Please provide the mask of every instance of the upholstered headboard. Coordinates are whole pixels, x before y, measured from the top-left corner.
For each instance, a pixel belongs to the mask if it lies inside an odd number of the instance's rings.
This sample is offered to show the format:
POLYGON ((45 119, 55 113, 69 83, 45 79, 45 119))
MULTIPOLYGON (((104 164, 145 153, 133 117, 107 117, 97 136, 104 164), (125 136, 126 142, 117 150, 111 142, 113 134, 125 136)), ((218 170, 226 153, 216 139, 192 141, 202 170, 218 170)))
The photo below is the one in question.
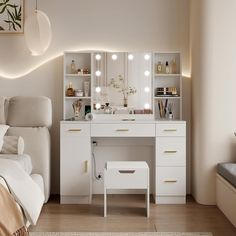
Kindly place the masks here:
POLYGON ((51 99, 44 97, 27 97, 17 96, 9 99, 8 106, 8 113, 6 117, 6 122, 10 127, 6 135, 11 135, 22 136, 25 142, 25 153, 30 155, 32 160, 33 168, 32 174, 40 174, 43 178, 44 182, 45 202, 48 200, 50 193, 50 161, 51 157, 50 144, 50 136, 48 128, 51 126, 52 120, 52 110, 51 99))

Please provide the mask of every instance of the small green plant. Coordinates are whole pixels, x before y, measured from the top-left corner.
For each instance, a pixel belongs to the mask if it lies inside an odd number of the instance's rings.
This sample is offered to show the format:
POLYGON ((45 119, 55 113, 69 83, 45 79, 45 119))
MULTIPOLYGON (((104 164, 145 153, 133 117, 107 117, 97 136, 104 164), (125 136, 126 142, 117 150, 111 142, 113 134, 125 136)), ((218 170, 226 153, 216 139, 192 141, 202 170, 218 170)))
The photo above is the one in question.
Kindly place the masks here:
MULTIPOLYGON (((20 5, 13 4, 9 1, 11 0, 0 0, 0 16, 7 16, 5 17, 7 18, 2 20, 8 24, 8 31, 12 31, 12 28, 15 32, 16 31, 22 27, 21 25, 22 15, 22 9, 20 5)), ((2 26, 0 26, 0 31, 5 31, 4 27, 2 26)))
POLYGON ((137 92, 135 88, 130 86, 126 86, 125 83, 125 82, 124 78, 120 75, 119 74, 118 78, 113 78, 111 79, 109 84, 108 85, 113 88, 116 89, 118 89, 118 92, 122 93, 123 95, 124 100, 129 98, 127 97, 134 94, 137 92))

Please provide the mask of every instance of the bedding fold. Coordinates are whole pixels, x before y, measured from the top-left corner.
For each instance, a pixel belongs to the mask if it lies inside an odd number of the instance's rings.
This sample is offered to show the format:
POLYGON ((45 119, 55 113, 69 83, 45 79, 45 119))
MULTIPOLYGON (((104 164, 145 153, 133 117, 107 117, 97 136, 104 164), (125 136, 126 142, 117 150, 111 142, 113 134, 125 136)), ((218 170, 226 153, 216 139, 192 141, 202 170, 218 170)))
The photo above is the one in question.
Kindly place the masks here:
POLYGON ((11 160, 5 159, 0 159, 0 176, 5 180, 12 195, 16 201, 22 208, 27 219, 32 225, 36 225, 38 219, 44 202, 44 196, 40 188, 32 179, 22 168, 17 162, 11 160))

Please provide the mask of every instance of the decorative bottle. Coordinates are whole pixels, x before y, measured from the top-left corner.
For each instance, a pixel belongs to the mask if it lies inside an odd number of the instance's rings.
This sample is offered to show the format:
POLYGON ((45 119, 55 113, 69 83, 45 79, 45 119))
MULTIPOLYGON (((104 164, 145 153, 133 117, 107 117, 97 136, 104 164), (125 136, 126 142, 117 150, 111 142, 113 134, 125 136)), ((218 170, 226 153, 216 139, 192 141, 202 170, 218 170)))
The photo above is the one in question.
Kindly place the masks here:
POLYGON ((165 70, 166 68, 166 74, 169 74, 170 72, 169 62, 167 61, 166 60, 166 65, 165 70))
POLYGON ((71 97, 75 96, 74 95, 74 90, 72 86, 72 83, 70 82, 68 87, 66 91, 66 96, 71 97))
POLYGON ((72 60, 71 65, 71 74, 76 74, 77 72, 75 62, 76 61, 72 60))
POLYGON ((171 62, 171 73, 173 74, 177 74, 177 66, 176 59, 173 59, 171 62))
POLYGON ((157 73, 160 74, 161 74, 163 70, 163 66, 161 62, 159 61, 157 65, 157 73))

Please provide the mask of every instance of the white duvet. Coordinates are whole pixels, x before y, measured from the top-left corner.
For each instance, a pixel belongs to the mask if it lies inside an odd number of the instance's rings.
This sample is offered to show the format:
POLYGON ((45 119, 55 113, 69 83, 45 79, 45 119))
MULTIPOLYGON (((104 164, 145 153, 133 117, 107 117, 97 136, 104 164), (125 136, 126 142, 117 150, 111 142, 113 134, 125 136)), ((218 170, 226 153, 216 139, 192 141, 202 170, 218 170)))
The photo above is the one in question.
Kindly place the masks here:
POLYGON ((17 203, 21 206, 27 219, 31 224, 36 225, 38 219, 44 202, 44 196, 40 188, 32 179, 22 168, 17 162, 10 160, 4 159, 0 159, 0 175, 6 182, 11 193, 15 199, 17 203))

